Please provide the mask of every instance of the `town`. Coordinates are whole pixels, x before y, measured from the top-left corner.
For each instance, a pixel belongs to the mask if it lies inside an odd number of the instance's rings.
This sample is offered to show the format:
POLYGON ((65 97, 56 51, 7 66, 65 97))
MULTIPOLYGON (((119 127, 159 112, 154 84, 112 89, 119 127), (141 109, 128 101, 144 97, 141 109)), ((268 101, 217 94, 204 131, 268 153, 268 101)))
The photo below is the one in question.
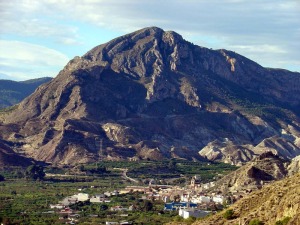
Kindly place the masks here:
MULTIPOLYGON (((172 213, 173 216, 181 217, 183 219, 194 218, 192 219, 201 218, 219 211, 233 203, 243 196, 244 193, 225 193, 224 190, 210 190, 215 186, 215 182, 202 183, 200 176, 196 175, 191 178, 190 184, 183 186, 157 184, 153 179, 148 185, 140 186, 127 186, 122 189, 93 194, 88 194, 89 190, 95 188, 95 186, 87 187, 78 189, 78 193, 64 198, 57 203, 51 203, 49 206, 51 210, 47 213, 55 213, 59 215, 59 220, 66 224, 76 224, 81 216, 81 212, 84 207, 96 208, 97 206, 104 212, 103 216, 106 216, 105 224, 134 224, 135 221, 126 220, 132 212, 147 211, 151 211, 159 205, 161 209, 159 213, 172 213)), ((98 214, 90 213, 88 217, 98 217, 98 214)), ((127 177, 129 179, 134 179, 127 177)))

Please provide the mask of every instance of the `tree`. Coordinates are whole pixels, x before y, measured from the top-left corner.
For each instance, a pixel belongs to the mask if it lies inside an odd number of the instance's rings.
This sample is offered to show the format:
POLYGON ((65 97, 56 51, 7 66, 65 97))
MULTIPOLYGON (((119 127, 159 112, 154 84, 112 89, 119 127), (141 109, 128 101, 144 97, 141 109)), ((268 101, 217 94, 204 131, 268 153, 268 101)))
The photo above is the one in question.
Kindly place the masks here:
POLYGON ((188 224, 191 224, 195 222, 196 221, 196 217, 191 216, 191 217, 188 218, 184 221, 188 224))
POLYGON ((84 165, 81 165, 80 164, 79 169, 81 172, 85 171, 85 169, 84 165))
POLYGON ((180 195, 175 195, 174 198, 174 202, 180 202, 180 198, 181 199, 180 195))
POLYGON ((43 180, 45 176, 44 168, 42 166, 38 165, 32 165, 28 167, 27 168, 25 174, 26 178, 28 179, 39 180, 37 179, 42 180, 43 180))
POLYGON ((107 210, 108 208, 109 207, 105 204, 101 204, 103 205, 100 205, 100 209, 103 211, 107 210))
POLYGON ((228 210, 227 209, 223 215, 223 219, 224 218, 228 220, 230 220, 234 218, 234 211, 231 209, 228 210))
POLYGON ((264 225, 264 223, 258 219, 252 219, 249 223, 249 225, 264 225))
POLYGON ((143 205, 142 206, 143 211, 148 211, 152 210, 153 206, 153 203, 151 201, 147 200, 145 200, 143 205))
POLYGON ((24 173, 19 170, 17 170, 14 174, 16 178, 24 178, 24 173))
POLYGON ((4 176, 0 175, 0 182, 5 180, 4 176))
POLYGON ((276 221, 275 225, 287 225, 289 221, 291 218, 292 217, 285 217, 284 219, 277 221, 276 221))
POLYGON ((176 162, 172 160, 171 160, 168 165, 168 167, 171 171, 172 170, 176 169, 176 162))
POLYGON ((151 201, 147 200, 138 200, 135 205, 135 207, 137 210, 144 211, 144 212, 151 211, 153 208, 153 203, 151 201))
POLYGON ((182 222, 183 221, 183 217, 182 217, 178 215, 177 215, 172 219, 176 222, 182 222))

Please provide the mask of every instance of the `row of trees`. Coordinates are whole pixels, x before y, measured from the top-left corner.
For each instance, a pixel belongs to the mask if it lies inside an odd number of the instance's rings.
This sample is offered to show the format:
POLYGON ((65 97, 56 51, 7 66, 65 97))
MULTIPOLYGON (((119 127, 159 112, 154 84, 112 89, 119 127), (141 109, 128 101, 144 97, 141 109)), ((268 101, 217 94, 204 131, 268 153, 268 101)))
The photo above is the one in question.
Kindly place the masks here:
POLYGON ((38 165, 34 165, 36 164, 32 165, 28 167, 27 168, 25 172, 25 177, 28 179, 39 180, 43 180, 45 176, 44 168, 42 166, 38 165))
POLYGON ((13 173, 9 175, 7 176, 9 177, 4 176, 0 175, 0 181, 4 181, 5 179, 5 177, 8 178, 12 176, 14 178, 25 178, 29 180, 43 180, 45 176, 44 168, 43 166, 34 164, 29 166, 24 170, 17 170, 13 173))

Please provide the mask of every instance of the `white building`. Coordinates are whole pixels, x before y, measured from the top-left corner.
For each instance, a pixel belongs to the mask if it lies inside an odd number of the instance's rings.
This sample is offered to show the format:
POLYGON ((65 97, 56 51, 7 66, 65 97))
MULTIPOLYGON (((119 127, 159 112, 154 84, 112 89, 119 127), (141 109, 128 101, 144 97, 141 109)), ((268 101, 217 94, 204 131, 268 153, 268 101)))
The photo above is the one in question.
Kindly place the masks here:
POLYGON ((68 205, 74 204, 78 201, 77 197, 71 196, 65 198, 59 203, 65 206, 70 206, 68 205))
POLYGON ((199 196, 200 203, 207 203, 211 202, 211 197, 207 196, 199 196))
POLYGON ((114 206, 110 208, 110 211, 128 211, 128 208, 125 208, 121 206, 114 206))
POLYGON ((90 198, 90 202, 93 203, 101 203, 104 201, 98 197, 94 196, 90 198))
POLYGON ((181 195, 181 201, 184 202, 189 202, 190 200, 190 195, 188 194, 185 194, 181 195))
POLYGON ((78 193, 77 195, 73 195, 74 198, 77 198, 78 201, 87 201, 89 199, 89 195, 85 193, 78 193))
POLYGON ((203 188, 206 189, 207 189, 211 188, 215 186, 215 183, 213 182, 208 182, 210 183, 203 184, 203 188))
POLYGON ((217 196, 213 196, 212 200, 213 202, 223 204, 225 198, 223 197, 225 196, 219 195, 215 195, 217 196))
POLYGON ((179 216, 184 217, 182 218, 186 219, 193 216, 193 217, 198 218, 204 217, 212 212, 209 211, 199 210, 198 209, 190 208, 188 209, 179 209, 179 216))
POLYGON ((62 204, 50 204, 50 208, 52 209, 56 209, 54 208, 59 209, 63 209, 65 206, 62 204))

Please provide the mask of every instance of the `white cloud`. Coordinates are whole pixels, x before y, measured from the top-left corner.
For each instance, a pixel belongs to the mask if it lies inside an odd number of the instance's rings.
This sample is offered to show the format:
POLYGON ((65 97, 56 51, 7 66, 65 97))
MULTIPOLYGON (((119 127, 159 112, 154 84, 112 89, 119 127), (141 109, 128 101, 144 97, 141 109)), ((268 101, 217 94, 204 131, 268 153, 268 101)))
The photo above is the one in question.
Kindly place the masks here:
MULTIPOLYGON (((299 66, 300 61, 298 61, 294 59, 290 59, 287 57, 288 53, 286 49, 279 46, 268 44, 264 44, 260 45, 235 45, 229 46, 229 50, 235 51, 250 59, 259 63, 263 62, 265 67, 283 68, 287 65, 291 65, 299 66)), ((291 67, 291 71, 295 69, 291 67)))
POLYGON ((271 45, 265 44, 263 45, 245 45, 247 46, 241 45, 236 45, 230 46, 232 50, 233 49, 237 49, 241 51, 244 51, 250 53, 264 53, 266 52, 275 54, 278 53, 287 53, 286 50, 283 49, 278 46, 271 45))
POLYGON ((27 37, 39 37, 51 39, 56 42, 60 42, 65 44, 69 44, 76 45, 81 43, 78 40, 78 29, 76 26, 65 23, 61 23, 64 16, 63 13, 58 13, 57 8, 52 6, 45 1, 27 0, 13 0, 11 1, 0 1, 0 21, 1 27, 0 34, 4 35, 6 34, 11 35, 15 35, 27 37), (64 41, 68 39, 68 42, 64 41))
POLYGON ((23 42, 15 41, 0 40, 0 73, 6 74, 18 80, 23 80, 33 78, 48 76, 56 76, 57 74, 69 60, 68 57, 58 51, 41 46, 23 42))
MULTIPOLYGON (((197 44, 205 43, 213 48, 224 48, 238 51, 242 54, 247 54, 263 65, 269 65, 274 60, 284 62, 288 61, 299 62, 300 58, 297 50, 300 49, 300 44, 298 40, 300 36, 300 0, 278 0, 268 1, 254 0, 250 1, 242 0, 212 0, 208 1, 204 0, 154 0, 150 1, 140 0, 80 0, 11 0, 9 1, 0 1, 0 21, 2 34, 17 34, 21 36, 41 37, 53 39, 57 43, 61 43, 65 45, 77 45, 83 42, 89 42, 89 40, 81 40, 80 26, 87 25, 114 30, 128 32, 148 26, 158 26, 170 30, 175 30, 191 41, 197 44)), ((287 65, 282 64, 283 68, 291 65, 287 65)))

